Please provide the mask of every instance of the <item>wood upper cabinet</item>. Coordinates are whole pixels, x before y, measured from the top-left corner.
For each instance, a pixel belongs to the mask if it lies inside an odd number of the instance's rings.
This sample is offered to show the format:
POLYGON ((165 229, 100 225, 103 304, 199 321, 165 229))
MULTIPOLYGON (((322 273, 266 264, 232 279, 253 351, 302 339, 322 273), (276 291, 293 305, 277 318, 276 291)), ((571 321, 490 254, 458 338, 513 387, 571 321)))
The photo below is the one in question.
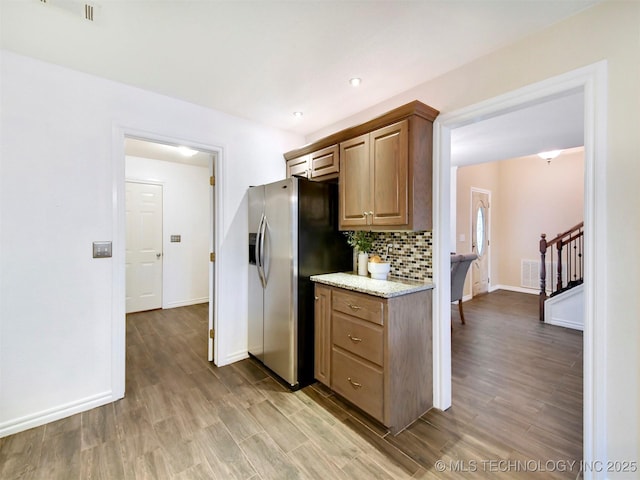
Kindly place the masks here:
POLYGON ((407 208, 408 200, 408 119, 396 124, 377 130, 371 134, 371 152, 372 178, 371 182, 373 194, 372 199, 372 213, 370 221, 372 225, 408 225, 408 212, 407 208))
POLYGON ((318 181, 324 181, 338 177, 339 167, 339 149, 337 144, 287 161, 287 177, 296 176, 301 176, 318 181))
POLYGON ((339 169, 339 149, 338 145, 332 145, 332 146, 319 150, 310 154, 309 158, 310 170, 310 178, 314 180, 325 180, 338 177, 339 169))
POLYGON ((383 230, 426 230, 431 228, 431 123, 417 117, 410 118, 340 143, 340 230, 360 229, 383 230))
POLYGON ((340 227, 393 226, 408 225, 408 119, 361 136, 340 144, 341 167, 340 188, 341 212, 340 227))
POLYGON ((318 181, 338 178, 340 187, 340 210, 339 229, 344 230, 392 231, 397 230, 424 231, 432 228, 432 133, 433 123, 439 112, 431 107, 418 101, 413 101, 363 123, 337 132, 284 154, 287 165, 287 175, 302 175, 318 181))
POLYGON ((340 230, 344 227, 367 226, 369 221, 368 214, 371 207, 372 190, 370 184, 370 134, 365 134, 340 144, 340 169, 339 190, 340 230))
POLYGON ((300 176, 308 178, 309 155, 304 155, 304 156, 293 159, 286 162, 287 178, 294 176, 300 176))

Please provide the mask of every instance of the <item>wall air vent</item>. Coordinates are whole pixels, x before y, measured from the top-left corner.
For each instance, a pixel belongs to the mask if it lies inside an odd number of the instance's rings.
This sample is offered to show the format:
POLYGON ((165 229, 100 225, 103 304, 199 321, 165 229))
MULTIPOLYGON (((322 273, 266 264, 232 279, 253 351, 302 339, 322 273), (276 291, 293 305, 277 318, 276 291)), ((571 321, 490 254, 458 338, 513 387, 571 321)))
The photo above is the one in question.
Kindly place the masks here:
MULTIPOLYGON (((521 259, 521 286, 527 288, 540 289, 540 260, 531 260, 521 259)), ((551 294, 551 286, 557 282, 557 262, 546 262, 546 280, 547 292, 551 294)), ((563 270, 562 274, 563 282, 566 286, 567 278, 567 273, 563 270)))
POLYGON ((84 7, 85 19, 92 21, 94 21, 94 6, 89 4, 85 4, 84 7))
POLYGON ((43 4, 63 10, 76 16, 95 23, 97 13, 100 7, 99 5, 94 2, 90 2, 74 0, 38 0, 43 4))

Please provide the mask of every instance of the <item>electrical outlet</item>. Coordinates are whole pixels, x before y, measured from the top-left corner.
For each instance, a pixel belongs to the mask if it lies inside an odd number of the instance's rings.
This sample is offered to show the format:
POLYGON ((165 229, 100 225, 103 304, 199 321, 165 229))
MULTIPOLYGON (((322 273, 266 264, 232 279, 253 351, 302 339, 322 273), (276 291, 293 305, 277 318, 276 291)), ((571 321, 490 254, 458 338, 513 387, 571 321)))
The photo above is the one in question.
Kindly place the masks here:
POLYGON ((97 241, 93 243, 93 258, 112 258, 112 241, 97 241))

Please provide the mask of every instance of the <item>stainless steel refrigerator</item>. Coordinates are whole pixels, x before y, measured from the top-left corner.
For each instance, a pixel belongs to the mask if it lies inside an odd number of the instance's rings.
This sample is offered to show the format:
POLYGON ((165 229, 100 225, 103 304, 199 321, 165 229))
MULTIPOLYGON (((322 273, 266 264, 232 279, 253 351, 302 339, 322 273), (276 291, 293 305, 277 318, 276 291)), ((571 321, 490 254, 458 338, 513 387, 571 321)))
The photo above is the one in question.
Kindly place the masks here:
POLYGON ((313 182, 303 178, 294 177, 273 183, 250 188, 248 193, 249 213, 249 304, 248 342, 249 352, 293 388, 305 386, 313 382, 314 342, 314 287, 309 277, 316 274, 353 270, 352 249, 347 245, 346 238, 338 230, 338 190, 336 184, 313 182))

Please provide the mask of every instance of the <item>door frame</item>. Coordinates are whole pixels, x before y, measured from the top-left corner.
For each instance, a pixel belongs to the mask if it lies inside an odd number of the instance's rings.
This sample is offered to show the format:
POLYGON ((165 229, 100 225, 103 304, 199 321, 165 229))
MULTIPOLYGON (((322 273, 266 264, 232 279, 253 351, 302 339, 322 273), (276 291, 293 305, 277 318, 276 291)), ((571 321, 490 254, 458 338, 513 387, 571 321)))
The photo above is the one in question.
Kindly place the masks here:
MULTIPOLYGON (((111 373, 114 399, 123 398, 125 393, 126 343, 125 284, 125 184, 126 180, 125 169, 125 138, 130 137, 170 145, 180 145, 213 154, 210 168, 216 179, 216 187, 214 191, 215 208, 213 214, 214 225, 210 230, 210 244, 214 246, 214 252, 220 251, 221 235, 223 223, 223 199, 224 151, 223 147, 192 139, 179 138, 168 134, 146 131, 124 125, 114 125, 112 129, 112 188, 113 218, 112 225, 114 242, 112 248, 112 279, 113 297, 111 345, 112 363, 111 373)), ((209 274, 213 276, 213 291, 209 288, 209 324, 218 332, 219 318, 218 280, 221 276, 221 266, 217 257, 209 274)), ((209 352, 214 354, 211 360, 218 364, 218 334, 213 340, 209 339, 209 352)))
MULTIPOLYGON (((474 208, 473 201, 473 192, 482 193, 487 195, 489 205, 485 222, 487 241, 487 250, 486 254, 487 258, 488 278, 488 292, 491 292, 491 250, 490 246, 491 232, 491 215, 490 211, 492 199, 491 198, 491 191, 489 190, 476 187, 470 187, 470 239, 473 244, 474 239, 473 237, 474 208)), ((473 276, 471 276, 471 291, 469 299, 473 298, 473 276)))
MULTIPOLYGON (((434 226, 433 263, 435 290, 433 309, 434 391, 433 402, 435 407, 444 410, 451 406, 451 374, 450 289, 437 287, 450 284, 451 214, 451 131, 462 126, 533 105, 577 91, 584 92, 585 199, 584 203, 585 239, 585 306, 583 396, 583 458, 585 462, 607 461, 606 409, 607 333, 606 323, 607 297, 596 292, 607 292, 606 258, 607 244, 606 215, 607 112, 607 62, 604 60, 536 83, 479 103, 440 115, 434 122, 434 176, 433 181, 434 203, 433 208, 434 226)), ((585 472, 585 478, 591 478, 591 472, 585 472)))

